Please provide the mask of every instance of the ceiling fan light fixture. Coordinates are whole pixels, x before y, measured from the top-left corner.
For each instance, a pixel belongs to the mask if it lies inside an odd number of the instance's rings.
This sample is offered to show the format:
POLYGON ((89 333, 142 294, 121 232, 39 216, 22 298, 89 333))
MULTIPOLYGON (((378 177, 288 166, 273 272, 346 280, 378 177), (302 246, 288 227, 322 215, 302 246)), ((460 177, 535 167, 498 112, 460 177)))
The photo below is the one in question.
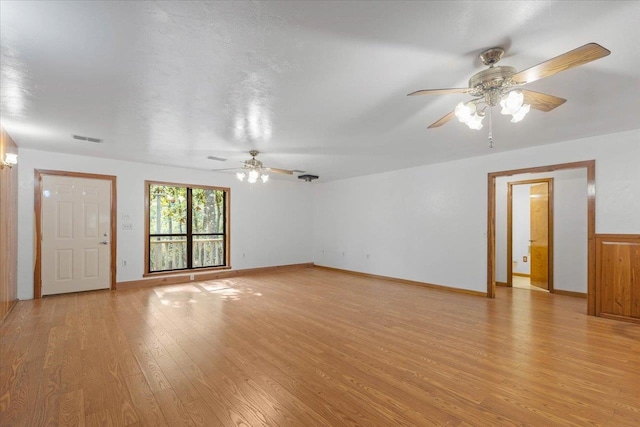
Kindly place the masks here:
POLYGON ((475 103, 471 102, 465 103, 461 102, 457 104, 455 110, 455 114, 459 121, 463 123, 466 123, 473 118, 476 111, 476 107, 475 103))
POLYGON ((288 175, 293 175, 294 171, 284 169, 267 167, 263 166, 262 162, 254 158, 258 155, 258 151, 252 150, 250 152, 252 159, 242 162, 243 166, 237 168, 215 169, 213 171, 223 171, 236 170, 240 169, 240 171, 236 172, 236 176, 239 181, 246 181, 251 184, 258 182, 259 179, 264 183, 269 182, 269 175, 272 173, 288 175))
POLYGON ((513 115, 517 113, 523 105, 524 97, 523 92, 516 90, 515 91, 511 91, 504 95, 500 103, 502 109, 501 113, 505 115, 509 114, 513 115))
POLYGON ((483 125, 482 124, 482 120, 484 119, 484 115, 479 115, 476 111, 473 115, 466 123, 469 128, 474 130, 478 130, 482 129, 483 125))
POLYGON ((515 123, 521 121, 530 110, 530 105, 528 104, 524 104, 516 113, 512 115, 511 123, 515 123))
POLYGON ((258 177, 259 179, 260 173, 256 170, 254 169, 250 171, 248 175, 248 181, 249 183, 253 183, 257 182, 258 177))

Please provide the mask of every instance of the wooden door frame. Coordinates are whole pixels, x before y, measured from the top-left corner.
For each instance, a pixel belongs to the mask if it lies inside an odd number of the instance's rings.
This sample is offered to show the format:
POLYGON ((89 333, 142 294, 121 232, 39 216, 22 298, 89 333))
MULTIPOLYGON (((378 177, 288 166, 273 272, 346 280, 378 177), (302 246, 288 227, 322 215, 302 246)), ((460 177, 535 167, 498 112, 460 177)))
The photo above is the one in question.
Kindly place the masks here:
POLYGON ((512 246, 513 230, 512 217, 513 217, 512 194, 512 187, 515 185, 520 185, 546 183, 548 184, 548 195, 549 195, 547 212, 548 214, 548 289, 550 293, 554 292, 553 284, 554 272, 554 265, 553 252, 554 240, 553 241, 554 231, 553 225, 554 210, 553 205, 554 201, 553 178, 540 178, 536 179, 508 182, 507 223, 507 285, 512 288, 512 278, 513 274, 512 267, 513 250, 512 246))
POLYGON ((587 227, 588 261, 587 310, 588 315, 596 315, 595 298, 595 269, 596 265, 595 252, 595 230, 596 208, 596 164, 595 160, 584 161, 528 168, 519 169, 488 173, 488 197, 487 240, 487 298, 495 298, 495 265, 496 261, 495 246, 496 216, 496 178, 502 176, 510 176, 518 174, 551 172, 561 170, 586 168, 587 174, 587 227))
POLYGON ((117 195, 116 176, 65 171, 35 169, 34 174, 34 200, 35 222, 35 231, 34 250, 35 254, 34 275, 34 298, 38 299, 42 297, 42 250, 41 246, 42 236, 41 222, 42 218, 42 180, 43 176, 59 176, 88 179, 96 179, 110 181, 111 191, 110 209, 111 227, 110 233, 111 261, 110 269, 111 277, 111 290, 116 290, 117 258, 116 244, 117 240, 117 205, 116 207, 117 195))

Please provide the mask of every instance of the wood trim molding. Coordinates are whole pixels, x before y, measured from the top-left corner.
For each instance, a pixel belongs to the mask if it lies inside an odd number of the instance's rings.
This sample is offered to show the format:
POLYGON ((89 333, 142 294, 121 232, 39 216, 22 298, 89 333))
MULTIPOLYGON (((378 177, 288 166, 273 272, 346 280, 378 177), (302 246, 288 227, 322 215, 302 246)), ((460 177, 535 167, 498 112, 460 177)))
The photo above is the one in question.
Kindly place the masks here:
POLYGON ((182 275, 199 274, 197 273, 208 272, 226 270, 231 270, 233 266, 220 266, 216 267, 200 267, 193 269, 170 270, 164 271, 159 271, 151 273, 143 273, 143 278, 150 278, 162 276, 182 275))
POLYGON ((510 285, 510 284, 506 282, 496 281, 496 286, 507 287, 512 287, 512 285, 510 285))
POLYGON ((513 273, 512 269, 513 255, 513 191, 512 187, 515 185, 521 185, 543 183, 547 183, 549 196, 548 201, 548 291, 554 293, 553 281, 554 275, 554 254, 553 250, 554 244, 554 178, 540 178, 535 179, 508 182, 507 205, 507 283, 511 285, 513 275, 525 277, 530 277, 530 274, 517 273, 513 273))
POLYGON ((111 208, 110 212, 111 222, 110 242, 111 252, 111 263, 110 267, 111 279, 111 290, 116 289, 117 264, 117 177, 112 175, 106 175, 76 172, 38 169, 34 169, 34 201, 35 221, 34 228, 35 232, 34 237, 34 298, 38 299, 42 297, 42 267, 41 263, 42 251, 41 245, 42 233, 41 225, 42 213, 42 204, 41 200, 42 188, 42 177, 46 175, 61 176, 78 178, 106 180, 111 182, 111 208))
MULTIPOLYGON (((18 253, 18 186, 20 165, 16 164, 11 167, 3 167, 0 171, 0 325, 17 303, 18 287, 17 261, 18 253)), ((4 160, 6 153, 18 154, 19 147, 0 123, 0 159, 4 160)))
POLYGON ((599 317, 606 318, 612 320, 628 322, 639 324, 640 324, 640 319, 622 316, 618 316, 613 314, 605 313, 601 313, 600 312, 599 317))
POLYGON ((587 298, 587 293, 581 292, 562 290, 558 289, 554 289, 553 293, 559 295, 570 296, 572 297, 587 298))
POLYGON ((640 240, 640 234, 598 234, 597 233, 596 238, 600 240, 605 240, 609 239, 617 241, 635 241, 640 240))
POLYGON ((588 253, 588 276, 587 299, 587 305, 588 315, 596 316, 596 244, 595 240, 596 210, 596 165, 594 159, 587 168, 587 208, 588 212, 587 225, 588 253))
POLYGON ((495 265, 496 261, 495 248, 496 206, 496 175, 489 172, 487 189, 488 187, 487 222, 487 289, 486 296, 489 298, 495 298, 495 289, 496 285, 495 276, 495 265))
POLYGON ((349 270, 325 266, 314 265, 314 268, 317 268, 334 271, 368 278, 379 279, 405 284, 424 287, 439 290, 466 294, 476 296, 480 296, 484 297, 486 296, 485 292, 464 289, 416 281, 391 277, 387 276, 377 275, 349 270))
POLYGON ((509 176, 525 173, 536 173, 551 172, 561 170, 586 168, 587 174, 587 223, 588 245, 588 276, 587 311, 588 315, 596 315, 595 302, 596 256, 595 235, 596 213, 596 160, 583 161, 535 167, 494 172, 488 173, 487 238, 487 290, 486 297, 495 298, 495 235, 496 193, 496 177, 509 176))
POLYGON ((248 269, 220 271, 203 273, 194 273, 192 269, 188 274, 174 275, 165 275, 161 277, 122 282, 117 282, 117 290, 122 290, 169 285, 188 283, 199 281, 212 280, 263 273, 287 271, 315 267, 311 261, 310 263, 305 263, 275 266, 252 268, 248 269), (194 280, 190 280, 190 274, 194 274, 194 280))
POLYGON ((0 317, 0 326, 2 326, 2 325, 7 318, 8 320, 9 315, 18 304, 18 299, 11 301, 9 305, 8 306, 7 310, 4 314, 4 315, 0 317))

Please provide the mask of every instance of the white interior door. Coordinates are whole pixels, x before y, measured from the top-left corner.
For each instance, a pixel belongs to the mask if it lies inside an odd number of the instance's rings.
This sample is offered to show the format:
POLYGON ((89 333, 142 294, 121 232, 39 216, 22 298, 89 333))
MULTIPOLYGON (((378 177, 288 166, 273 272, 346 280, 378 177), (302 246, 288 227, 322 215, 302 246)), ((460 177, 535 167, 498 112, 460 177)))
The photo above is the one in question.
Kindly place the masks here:
POLYGON ((47 295, 110 288, 111 280, 111 240, 110 236, 111 226, 111 181, 105 180, 49 175, 43 175, 42 180, 41 228, 42 232, 41 258, 42 272, 42 295, 47 295))

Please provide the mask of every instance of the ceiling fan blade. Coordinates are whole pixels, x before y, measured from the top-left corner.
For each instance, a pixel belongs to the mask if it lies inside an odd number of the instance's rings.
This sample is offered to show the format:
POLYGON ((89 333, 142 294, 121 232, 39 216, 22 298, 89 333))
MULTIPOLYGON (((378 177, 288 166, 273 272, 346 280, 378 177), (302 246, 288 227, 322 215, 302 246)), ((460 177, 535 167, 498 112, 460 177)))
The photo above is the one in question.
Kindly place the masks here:
POLYGON ((443 125, 452 119, 455 115, 455 111, 452 111, 437 121, 432 124, 428 127, 429 129, 439 127, 443 125))
POLYGON ((246 169, 242 167, 237 167, 236 168, 232 168, 216 169, 211 170, 213 171, 224 171, 237 170, 246 169))
POLYGON ((462 93, 466 93, 470 91, 470 88, 450 88, 446 89, 440 89, 420 90, 410 93, 406 96, 427 95, 438 95, 447 94, 462 93))
POLYGON ((267 171, 276 173, 281 174, 293 175, 293 171, 292 170, 288 170, 275 168, 265 168, 267 171))
POLYGON ((566 102, 566 99, 561 98, 551 95, 528 90, 522 90, 524 97, 524 103, 530 104, 532 108, 542 111, 546 112, 550 111, 566 102))
POLYGON ((519 84, 529 83, 581 65, 582 65, 609 55, 610 51, 596 43, 589 43, 544 62, 512 75, 512 79, 519 84))

